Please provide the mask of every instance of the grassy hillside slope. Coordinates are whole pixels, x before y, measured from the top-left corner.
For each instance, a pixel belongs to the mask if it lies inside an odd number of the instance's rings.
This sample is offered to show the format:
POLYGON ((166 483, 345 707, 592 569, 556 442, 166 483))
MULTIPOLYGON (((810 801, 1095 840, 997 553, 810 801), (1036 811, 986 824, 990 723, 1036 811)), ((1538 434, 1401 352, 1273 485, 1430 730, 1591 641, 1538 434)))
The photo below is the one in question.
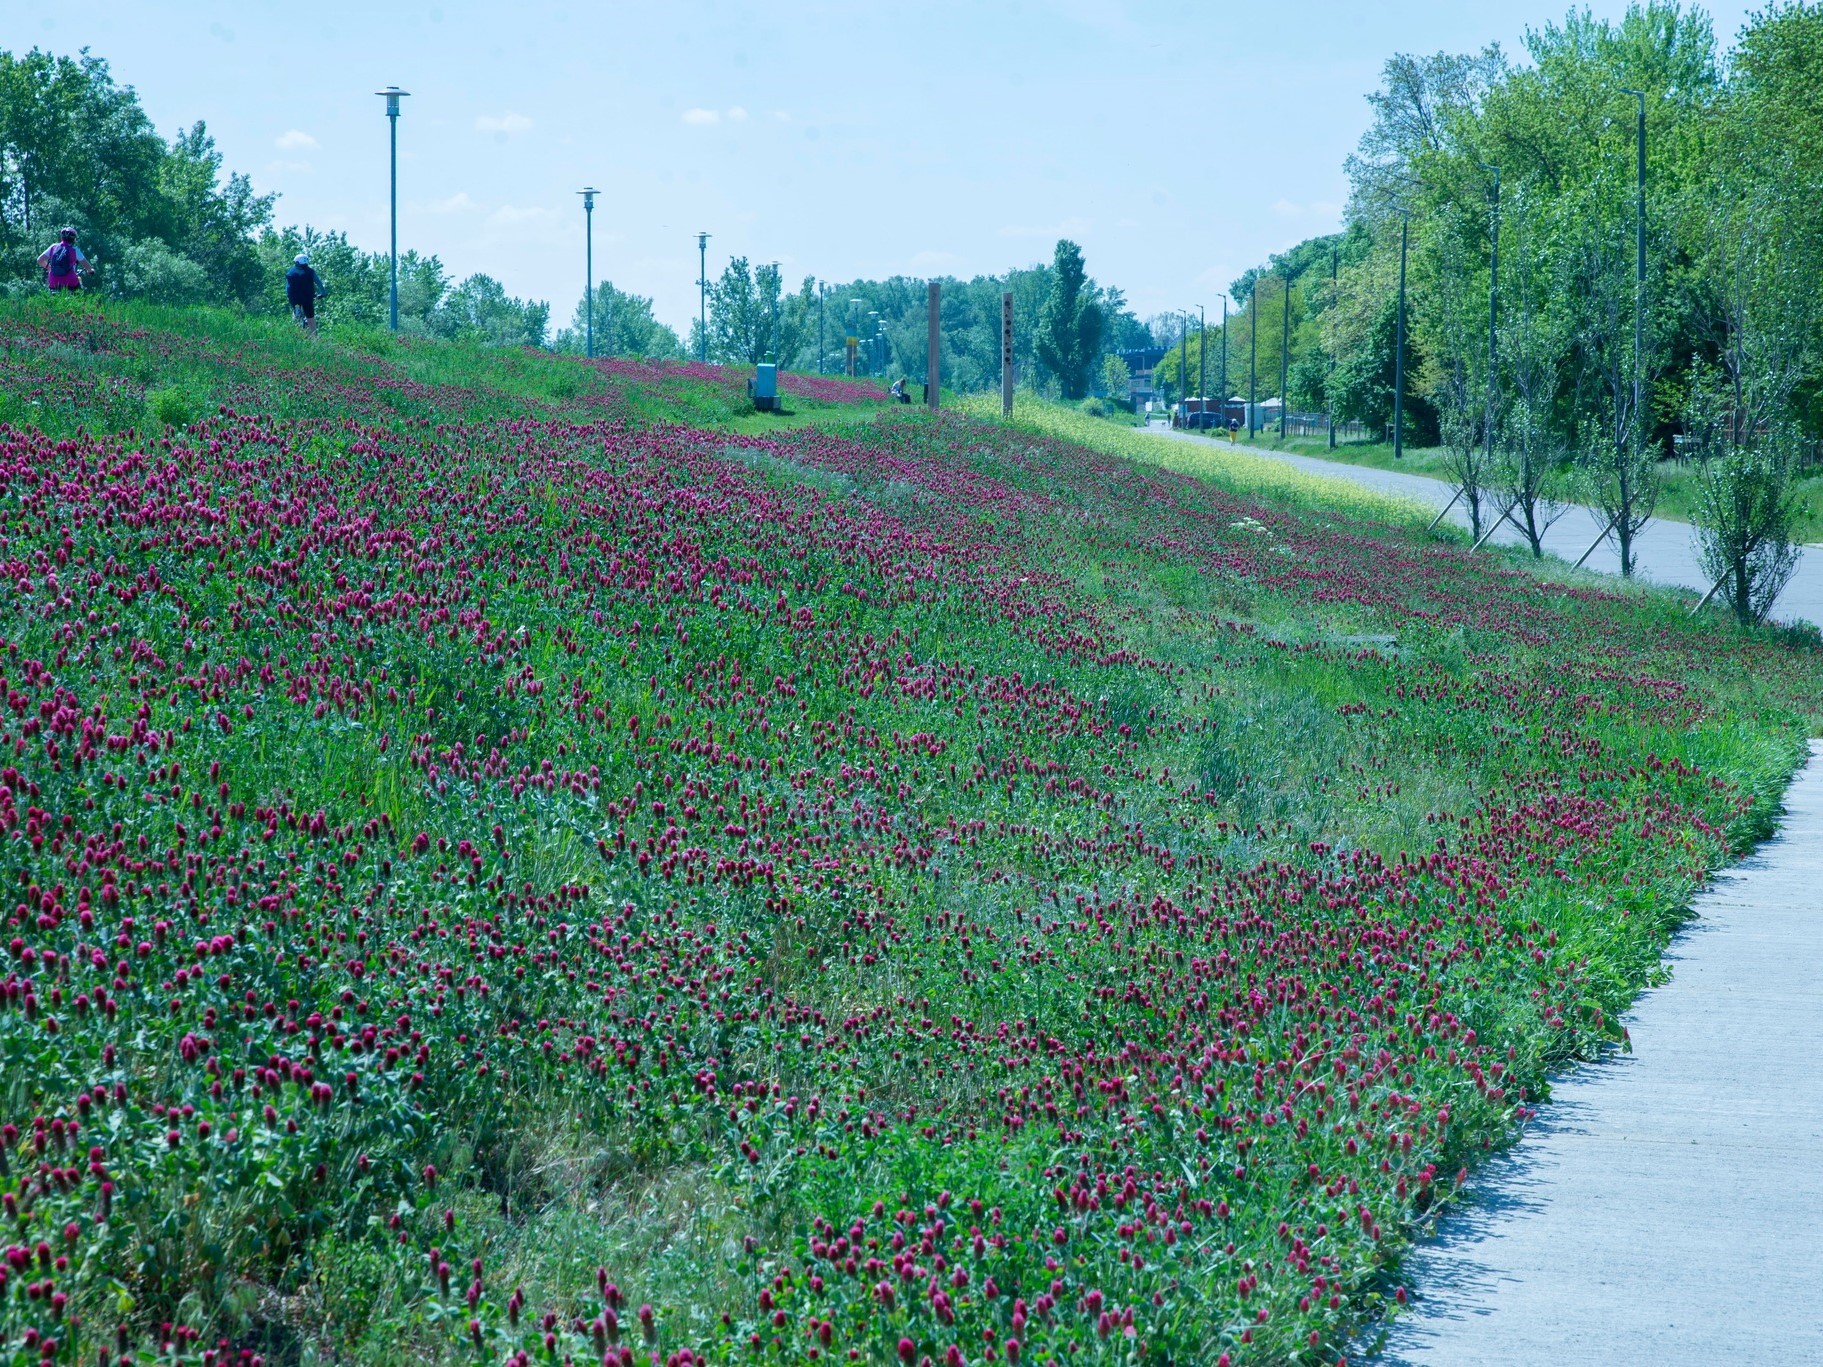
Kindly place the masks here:
POLYGON ((860 422, 865 392, 812 381, 800 409, 850 420, 756 434, 738 419, 740 376, 391 342, 343 350, 221 317, 83 312, 0 305, 0 802, 9 954, 0 988, 0 1348, 12 1361, 359 1362, 1323 1362, 1396 1299, 1398 1253, 1481 1152, 1510 1140, 1552 1067, 1604 1046, 1700 880, 1766 830, 1817 715, 1823 659, 1814 635, 1747 634, 1652 595, 1548 582, 1384 521, 1268 502, 1012 425, 889 410, 860 422))

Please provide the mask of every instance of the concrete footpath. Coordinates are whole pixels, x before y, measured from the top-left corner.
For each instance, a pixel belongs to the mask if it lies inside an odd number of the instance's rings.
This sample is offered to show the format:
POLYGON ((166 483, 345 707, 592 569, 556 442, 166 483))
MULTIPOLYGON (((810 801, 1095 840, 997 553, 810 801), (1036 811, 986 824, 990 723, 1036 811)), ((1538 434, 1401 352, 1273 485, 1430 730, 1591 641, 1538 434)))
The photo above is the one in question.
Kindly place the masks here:
MULTIPOLYGON (((1434 478, 1242 445, 1238 449, 1253 455, 1278 460, 1313 474, 1343 479, 1386 493, 1402 496, 1439 509, 1448 503, 1453 490, 1447 482, 1434 478)), ((1702 572, 1696 557, 1693 528, 1684 523, 1655 519, 1642 530, 1636 546, 1641 576, 1662 584, 1706 591, 1712 581, 1702 572)), ((1772 616, 1782 620, 1803 620, 1823 625, 1823 549, 1807 549, 1796 573, 1773 608, 1772 616)), ((1573 564, 1601 532, 1604 523, 1589 509, 1572 504, 1544 536, 1545 551, 1573 564)), ((1589 570, 1618 574, 1618 548, 1610 536, 1584 563, 1589 570)), ((1146 429, 1184 441, 1229 449, 1228 440, 1154 425, 1146 429)), ((1504 523, 1491 540, 1502 545, 1524 545, 1518 530, 1504 523)), ((1466 527, 1469 519, 1460 506, 1450 513, 1451 520, 1466 527)))
POLYGON ((1389 1367, 1606 1366, 1823 1363, 1823 857, 1823 742, 1813 742, 1811 761, 1787 793, 1782 831, 1751 858, 1717 877, 1668 951, 1671 982, 1643 994, 1625 1018, 1634 1048, 1562 1077, 1519 1145, 1475 1174, 1463 1202, 1408 1260, 1408 1282, 1419 1298, 1393 1326, 1379 1362, 1389 1367))

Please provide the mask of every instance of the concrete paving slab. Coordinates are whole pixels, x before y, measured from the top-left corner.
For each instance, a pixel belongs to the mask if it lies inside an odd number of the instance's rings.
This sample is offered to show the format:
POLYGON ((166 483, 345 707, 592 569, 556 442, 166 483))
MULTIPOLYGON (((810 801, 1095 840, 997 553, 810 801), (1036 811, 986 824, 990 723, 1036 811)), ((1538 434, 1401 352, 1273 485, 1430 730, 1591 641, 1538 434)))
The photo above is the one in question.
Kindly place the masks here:
POLYGON ((1416 1302, 1393 1326, 1379 1361, 1389 1367, 1595 1365, 1823 1364, 1823 868, 1823 742, 1813 742, 1811 761, 1789 790, 1780 833, 1698 898, 1693 919, 1670 947, 1671 982, 1642 996, 1625 1018, 1634 1050, 1576 1070, 1554 1083, 1553 1096, 1517 1147, 1476 1172, 1463 1201, 1408 1261, 1416 1302))

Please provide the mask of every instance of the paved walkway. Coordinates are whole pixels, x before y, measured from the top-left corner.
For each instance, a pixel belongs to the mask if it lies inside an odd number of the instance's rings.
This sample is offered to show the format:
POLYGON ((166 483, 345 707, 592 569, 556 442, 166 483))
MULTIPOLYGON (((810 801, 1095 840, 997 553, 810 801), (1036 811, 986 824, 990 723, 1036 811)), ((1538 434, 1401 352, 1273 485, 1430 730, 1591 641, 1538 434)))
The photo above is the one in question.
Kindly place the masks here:
POLYGON ((1811 762, 1791 786, 1782 832, 1696 899, 1695 917, 1670 947, 1670 984, 1643 994, 1626 1018, 1634 1049, 1565 1075, 1518 1147, 1477 1172, 1465 1201, 1408 1261, 1409 1282, 1421 1297, 1392 1327, 1384 1367, 1608 1367, 1740 1364, 1823 1364, 1823 829, 1823 742, 1813 742, 1811 762))
MULTIPOLYGON (((1693 528, 1683 523, 1654 519, 1639 535, 1636 553, 1642 576, 1657 582, 1706 592, 1711 582, 1696 562, 1693 528)), ((1259 446, 1242 446, 1248 453, 1279 460, 1310 473, 1345 479, 1384 492, 1406 496, 1438 509, 1447 504, 1453 491, 1449 484, 1436 478, 1275 451, 1259 446)), ((1774 607, 1772 616, 1785 620, 1806 620, 1823 626, 1823 550, 1813 548, 1804 552, 1800 567, 1774 607)), ((1572 505, 1544 536, 1545 550, 1571 563, 1578 559, 1600 532, 1604 523, 1589 509, 1572 505)), ((1618 550, 1611 537, 1584 562, 1588 569, 1618 574, 1618 550)), ((1155 425, 1147 430, 1184 440, 1228 448, 1227 440, 1155 425)), ((1523 537, 1504 522, 1492 539, 1499 544, 1523 544, 1523 537)), ((1467 512, 1459 507, 1449 516, 1460 525, 1467 526, 1467 512)))

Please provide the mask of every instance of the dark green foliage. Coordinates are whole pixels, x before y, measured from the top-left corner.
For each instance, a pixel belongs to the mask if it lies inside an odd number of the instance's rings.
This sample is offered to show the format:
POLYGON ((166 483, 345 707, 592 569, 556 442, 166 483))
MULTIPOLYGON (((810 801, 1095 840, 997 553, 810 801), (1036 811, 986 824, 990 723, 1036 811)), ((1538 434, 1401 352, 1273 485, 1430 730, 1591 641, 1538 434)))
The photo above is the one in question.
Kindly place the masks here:
MULTIPOLYGON (((683 344, 672 329, 654 318, 652 299, 620 290, 608 281, 600 281, 595 287, 594 344, 596 356, 616 355, 657 359, 683 359, 685 354, 683 344)), ((550 344, 559 353, 582 354, 585 350, 587 319, 584 300, 579 299, 569 326, 559 331, 550 344)))
POLYGON ((1038 357, 1058 378, 1066 400, 1080 397, 1086 392, 1090 369, 1098 352, 1103 323, 1103 313, 1088 282, 1080 247, 1066 239, 1056 244, 1051 291, 1041 311, 1036 346, 1038 357))
MULTIPOLYGON (((459 283, 452 282, 438 257, 403 250, 399 264, 400 328, 408 334, 452 340, 471 340, 500 345, 545 345, 549 314, 548 303, 511 298, 494 278, 476 274, 459 283)), ((259 289, 249 302, 250 311, 287 314, 283 276, 297 254, 306 251, 329 294, 318 305, 318 320, 327 327, 342 324, 384 328, 388 321, 389 263, 385 253, 369 254, 352 245, 342 233, 321 233, 307 226, 265 231, 257 242, 259 289)))
MULTIPOLYGON (((1360 421, 1372 430, 1389 432, 1393 421, 1397 324, 1397 297, 1388 299, 1375 315, 1365 343, 1339 359, 1330 386, 1338 421, 1360 421)), ((1421 361, 1409 322, 1406 339, 1404 416, 1405 440, 1412 445, 1435 445, 1439 439, 1437 406, 1416 390, 1421 361)))
POLYGON ((257 292, 259 268, 251 236, 270 220, 274 196, 255 195, 245 175, 221 176, 221 157, 202 122, 164 143, 129 88, 116 85, 105 61, 85 54, 72 60, 34 49, 19 58, 0 50, 0 282, 26 286, 41 278, 35 259, 65 223, 78 228, 83 249, 97 264, 94 284, 112 293, 169 302, 218 301, 249 302, 257 292))

